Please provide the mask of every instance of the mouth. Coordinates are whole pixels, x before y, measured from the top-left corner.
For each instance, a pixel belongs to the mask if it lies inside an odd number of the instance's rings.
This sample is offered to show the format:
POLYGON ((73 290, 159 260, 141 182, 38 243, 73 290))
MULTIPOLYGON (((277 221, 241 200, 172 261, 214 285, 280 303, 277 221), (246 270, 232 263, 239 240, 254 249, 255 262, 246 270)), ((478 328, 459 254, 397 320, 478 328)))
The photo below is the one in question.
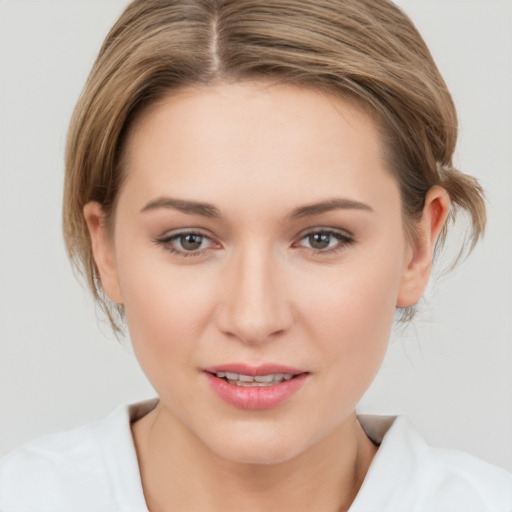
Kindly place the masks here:
POLYGON ((254 376, 231 372, 223 372, 221 371, 211 375, 224 380, 230 384, 245 387, 264 387, 273 386, 297 377, 299 374, 294 374, 272 373, 264 375, 254 376))
POLYGON ((310 373, 304 370, 278 365, 263 365, 256 368, 241 364, 231 364, 215 367, 207 368, 203 370, 212 389, 227 403, 241 409, 268 409, 278 406, 292 396, 303 385, 310 373))

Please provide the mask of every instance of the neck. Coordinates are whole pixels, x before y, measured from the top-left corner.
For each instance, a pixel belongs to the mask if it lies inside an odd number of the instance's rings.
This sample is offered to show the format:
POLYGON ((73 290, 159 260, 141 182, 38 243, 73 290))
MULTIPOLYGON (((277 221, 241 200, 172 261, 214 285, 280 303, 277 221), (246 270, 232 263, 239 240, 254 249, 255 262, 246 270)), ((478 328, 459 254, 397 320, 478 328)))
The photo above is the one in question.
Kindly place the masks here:
POLYGON ((168 512, 175 510, 218 512, 226 510, 243 510, 247 512, 257 512, 271 510, 293 510, 297 512, 316 510, 339 512, 348 510, 362 483, 377 449, 367 437, 353 414, 336 430, 320 441, 290 460, 275 464, 249 464, 230 461, 218 456, 168 414, 157 408, 131 426, 138 456, 144 493, 150 512, 168 512))

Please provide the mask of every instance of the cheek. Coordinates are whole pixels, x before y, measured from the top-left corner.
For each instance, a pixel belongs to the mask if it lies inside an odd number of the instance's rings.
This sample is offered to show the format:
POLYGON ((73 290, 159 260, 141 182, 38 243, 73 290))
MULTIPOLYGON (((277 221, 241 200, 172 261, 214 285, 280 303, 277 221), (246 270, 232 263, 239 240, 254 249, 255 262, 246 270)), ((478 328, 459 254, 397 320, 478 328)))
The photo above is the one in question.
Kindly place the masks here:
POLYGON ((160 365, 165 370, 180 358, 186 357, 191 359, 200 333, 204 326, 210 306, 208 282, 198 273, 191 272, 189 267, 171 266, 160 253, 156 258, 154 248, 148 253, 131 251, 128 256, 118 262, 118 273, 128 328, 134 349, 141 365, 149 373, 160 365))
POLYGON ((323 353, 329 356, 321 363, 334 369, 331 375, 333 385, 342 379, 345 386, 364 391, 374 377, 384 357, 392 326, 396 307, 396 300, 402 273, 402 251, 382 246, 380 250, 357 255, 354 261, 347 260, 344 264, 322 277, 310 275, 302 288, 304 324, 309 331, 309 337, 315 338, 323 353))

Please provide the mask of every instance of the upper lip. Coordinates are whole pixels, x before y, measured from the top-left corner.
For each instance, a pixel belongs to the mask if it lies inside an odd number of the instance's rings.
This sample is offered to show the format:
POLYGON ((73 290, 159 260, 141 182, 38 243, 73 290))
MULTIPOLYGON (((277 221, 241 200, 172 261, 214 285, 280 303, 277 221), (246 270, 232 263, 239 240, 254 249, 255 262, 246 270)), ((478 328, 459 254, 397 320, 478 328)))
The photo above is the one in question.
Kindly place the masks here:
POLYGON ((259 376, 273 374, 289 374, 296 375, 304 373, 309 373, 305 370, 280 364, 267 363, 256 366, 252 366, 244 363, 227 363, 204 368, 203 371, 213 374, 220 372, 228 372, 241 374, 251 376, 259 376))

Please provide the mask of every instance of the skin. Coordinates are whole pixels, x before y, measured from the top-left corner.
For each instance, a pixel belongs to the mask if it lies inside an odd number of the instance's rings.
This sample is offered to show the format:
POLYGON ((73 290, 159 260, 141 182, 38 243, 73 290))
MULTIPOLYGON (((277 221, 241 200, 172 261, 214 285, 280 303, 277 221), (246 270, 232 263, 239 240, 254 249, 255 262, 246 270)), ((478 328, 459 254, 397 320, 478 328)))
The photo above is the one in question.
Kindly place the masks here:
POLYGON ((404 233, 398 184, 382 158, 383 150, 374 119, 356 104, 292 86, 247 83, 183 89, 143 112, 128 137, 126 176, 115 212, 113 236, 106 230, 101 205, 89 202, 84 211, 103 288, 112 300, 124 305, 129 332, 139 362, 161 399, 156 409, 132 425, 145 495, 150 511, 291 510, 347 511, 360 487, 377 449, 363 432, 353 410, 372 381, 385 353, 396 307, 417 303, 428 281, 434 244, 450 208, 445 190, 435 186, 428 192, 416 239, 410 243, 404 233), (259 411, 241 410, 222 401, 208 386, 202 368, 230 362, 285 364, 310 371, 305 383, 292 397, 274 409, 259 411), (222 215, 216 219, 155 204, 166 198, 209 203, 222 215), (360 203, 366 207, 342 207, 294 218, 289 215, 299 207, 341 198, 360 203), (186 257, 182 239, 169 237, 190 229, 204 236, 199 249, 186 257), (327 230, 335 233, 324 237, 326 248, 315 245, 309 234, 327 230))

